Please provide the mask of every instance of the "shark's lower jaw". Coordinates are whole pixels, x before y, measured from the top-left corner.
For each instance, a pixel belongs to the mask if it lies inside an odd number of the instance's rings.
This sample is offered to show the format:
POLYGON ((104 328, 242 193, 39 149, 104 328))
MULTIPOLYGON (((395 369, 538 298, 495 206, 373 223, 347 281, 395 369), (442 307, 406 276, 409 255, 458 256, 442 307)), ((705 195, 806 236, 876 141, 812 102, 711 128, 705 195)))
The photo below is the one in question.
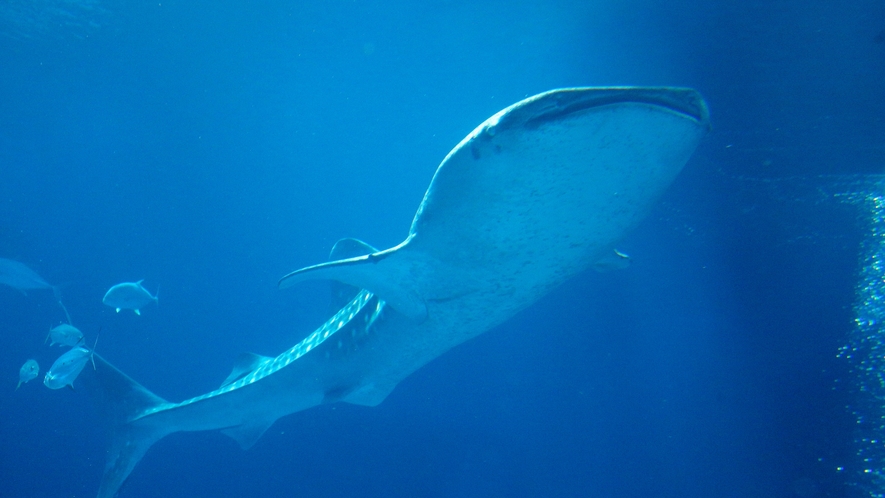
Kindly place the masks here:
POLYGON ((97 370, 83 372, 84 383, 115 424, 99 498, 112 498, 152 443, 172 432, 217 429, 234 438, 245 448, 251 446, 277 418, 323 403, 339 401, 374 406, 381 402, 401 380, 440 354, 504 321, 576 273, 591 268, 618 268, 627 260, 614 246, 638 223, 680 171, 710 127, 706 105, 698 93, 691 89, 618 87, 557 89, 520 101, 486 120, 455 147, 439 165, 403 243, 383 251, 349 238, 337 243, 328 262, 295 271, 280 279, 281 289, 314 278, 333 280, 333 301, 341 306, 329 321, 290 349, 273 358, 245 353, 219 389, 175 404, 159 398, 96 355, 97 370))

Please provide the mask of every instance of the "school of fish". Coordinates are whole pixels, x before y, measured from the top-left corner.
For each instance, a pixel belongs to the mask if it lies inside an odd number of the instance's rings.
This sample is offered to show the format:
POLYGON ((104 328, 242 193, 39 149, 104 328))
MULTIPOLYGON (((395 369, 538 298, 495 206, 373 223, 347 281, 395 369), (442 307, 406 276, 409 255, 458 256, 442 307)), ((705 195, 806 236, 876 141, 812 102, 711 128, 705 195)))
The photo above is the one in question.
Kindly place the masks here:
MULTIPOLYGON (((17 290, 27 296, 27 291, 50 290, 64 313, 66 321, 50 328, 43 344, 56 345, 70 348, 56 359, 44 376, 44 385, 52 390, 66 387, 74 388, 74 382, 86 365, 91 362, 94 368, 94 355, 97 339, 91 348, 86 347, 83 332, 72 324, 69 313, 61 301, 59 287, 50 284, 33 270, 21 262, 0 257, 0 285, 5 285, 17 290)), ((111 286, 102 299, 104 304, 113 308, 119 313, 123 309, 131 310, 137 315, 141 315, 141 309, 151 303, 158 303, 158 292, 153 295, 142 286, 143 279, 136 282, 124 282, 111 286)), ((15 390, 39 375, 40 369, 38 362, 34 359, 27 359, 19 370, 19 380, 15 390)))

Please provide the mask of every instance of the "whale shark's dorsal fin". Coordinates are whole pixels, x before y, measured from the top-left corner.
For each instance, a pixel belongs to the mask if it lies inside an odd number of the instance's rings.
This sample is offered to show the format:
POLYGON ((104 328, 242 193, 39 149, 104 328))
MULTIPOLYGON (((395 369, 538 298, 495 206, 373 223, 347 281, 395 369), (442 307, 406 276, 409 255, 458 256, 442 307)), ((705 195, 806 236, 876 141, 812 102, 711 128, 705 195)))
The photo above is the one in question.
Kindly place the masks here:
POLYGON ((336 242, 330 252, 329 261, 333 261, 357 257, 367 255, 378 252, 378 249, 360 240, 353 238, 342 238, 336 242))
MULTIPOLYGON (((333 261, 363 256, 377 252, 379 250, 364 242, 354 238, 344 238, 337 241, 330 252, 329 261, 333 261)), ((334 314, 354 298, 361 289, 360 287, 333 280, 331 283, 330 313, 334 314)))
POLYGON ((223 382, 220 387, 224 387, 241 378, 247 374, 253 371, 261 365, 272 358, 255 354, 253 353, 245 352, 239 356, 234 365, 231 372, 223 382))

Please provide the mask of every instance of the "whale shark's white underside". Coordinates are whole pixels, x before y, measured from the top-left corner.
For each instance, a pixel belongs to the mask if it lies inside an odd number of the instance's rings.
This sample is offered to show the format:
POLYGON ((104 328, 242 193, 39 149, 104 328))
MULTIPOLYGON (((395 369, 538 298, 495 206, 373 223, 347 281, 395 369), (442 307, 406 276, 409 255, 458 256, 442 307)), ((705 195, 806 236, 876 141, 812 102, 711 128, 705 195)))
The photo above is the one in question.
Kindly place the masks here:
POLYGON ((95 354, 97 369, 83 371, 84 384, 99 400, 113 427, 107 462, 98 497, 113 497, 147 449, 159 438, 177 431, 221 430, 248 449, 277 418, 324 403, 340 401, 372 406, 381 402, 401 380, 440 354, 504 321, 573 275, 596 265, 606 266, 614 254, 614 247, 646 213, 681 170, 710 126, 706 106, 697 91, 677 88, 572 88, 545 92, 512 105, 483 122, 447 155, 435 174, 403 243, 382 252, 351 238, 340 241, 332 251, 332 261, 296 271, 280 279, 281 289, 310 278, 334 279, 341 310, 306 339, 274 358, 245 354, 220 389, 175 404, 161 400, 95 354))

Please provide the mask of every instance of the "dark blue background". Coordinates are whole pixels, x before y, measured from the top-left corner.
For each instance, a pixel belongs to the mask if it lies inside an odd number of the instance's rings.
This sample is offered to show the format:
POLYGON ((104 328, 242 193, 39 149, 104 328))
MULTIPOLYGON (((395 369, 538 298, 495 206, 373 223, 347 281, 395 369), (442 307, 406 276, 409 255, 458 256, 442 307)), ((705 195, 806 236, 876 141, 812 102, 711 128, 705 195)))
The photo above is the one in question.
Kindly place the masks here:
MULTIPOLYGON (((354 236, 382 248, 400 243, 437 164, 459 140, 492 113, 531 94, 557 87, 593 85, 677 85, 699 88, 710 104, 715 128, 652 216, 622 246, 635 262, 627 271, 581 275, 503 325, 449 352, 406 379, 380 407, 328 405, 280 419, 249 452, 217 432, 176 434, 159 442, 136 469, 121 496, 717 496, 843 496, 859 492, 853 438, 848 367, 835 356, 850 330, 861 232, 853 207, 804 198, 826 174, 882 173, 885 158, 885 4, 871 0, 843 4, 821 1, 492 1, 156 2, 148 4, 11 0, 0 6, 0 256, 23 261, 61 289, 74 322, 92 341, 101 326, 100 354, 162 397, 176 401, 217 388, 240 351, 278 355, 327 318, 327 285, 317 282, 279 293, 275 281, 288 271, 322 261, 337 238, 354 236), (160 287, 160 305, 117 315, 99 301, 110 284, 143 278, 151 292, 160 287)), ((0 287, 0 371, 9 389, 0 389, 0 496, 93 496, 104 462, 103 429, 83 393, 47 390, 36 380, 13 392, 20 364, 34 356, 44 371, 61 351, 41 345, 47 328, 64 318, 48 292, 23 294, 0 287)))

